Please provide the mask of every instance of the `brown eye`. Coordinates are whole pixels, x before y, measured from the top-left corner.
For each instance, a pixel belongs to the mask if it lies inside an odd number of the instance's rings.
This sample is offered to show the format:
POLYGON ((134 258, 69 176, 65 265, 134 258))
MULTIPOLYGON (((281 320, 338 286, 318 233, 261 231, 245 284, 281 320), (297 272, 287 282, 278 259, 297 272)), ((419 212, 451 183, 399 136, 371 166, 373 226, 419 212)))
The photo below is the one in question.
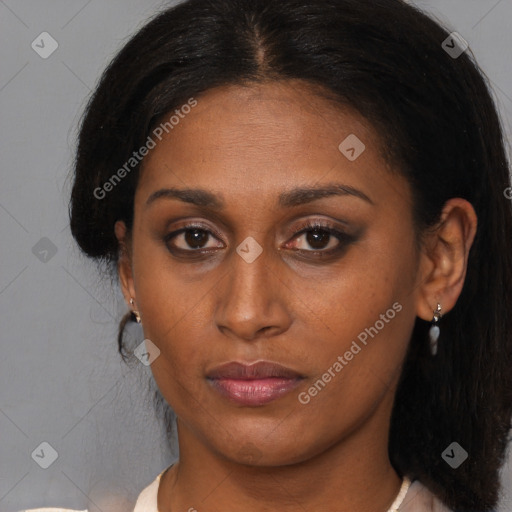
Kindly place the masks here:
POLYGON ((319 226, 314 226, 305 230, 294 237, 293 242, 292 249, 306 253, 309 252, 328 252, 335 251, 341 247, 342 247, 349 237, 346 234, 330 228, 319 226))
POLYGON ((209 236, 204 230, 200 229, 196 229, 192 230, 188 230, 184 233, 185 235, 184 239, 187 244, 192 248, 196 249, 201 248, 205 245, 208 240, 209 236))
POLYGON ((307 232, 306 236, 306 240, 309 245, 313 248, 317 250, 325 249, 329 241, 333 237, 330 233, 324 230, 320 229, 316 229, 311 231, 307 232))
POLYGON ((223 247, 222 243, 212 245, 211 241, 218 240, 211 231, 200 226, 187 226, 164 237, 164 241, 168 249, 173 252, 189 253, 207 251, 209 252, 213 249, 221 248, 223 247))

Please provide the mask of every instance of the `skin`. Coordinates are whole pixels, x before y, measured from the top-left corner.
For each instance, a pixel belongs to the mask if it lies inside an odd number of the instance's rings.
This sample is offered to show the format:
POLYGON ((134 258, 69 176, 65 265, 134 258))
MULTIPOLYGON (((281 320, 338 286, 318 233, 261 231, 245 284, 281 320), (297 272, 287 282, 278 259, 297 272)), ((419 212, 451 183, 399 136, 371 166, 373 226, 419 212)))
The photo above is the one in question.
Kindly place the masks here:
POLYGON ((408 183, 383 160, 379 134, 351 108, 336 107, 299 82, 221 87, 199 97, 197 106, 146 156, 135 196, 133 232, 128 234, 123 221, 116 222, 115 231, 121 247, 119 270, 124 296, 141 315, 144 335, 162 351, 151 367, 160 390, 177 415, 180 459, 162 478, 158 494, 160 512, 196 509, 200 512, 299 510, 385 512, 396 497, 402 482, 388 460, 389 421, 397 383, 416 317, 430 321, 438 302, 444 315, 454 307, 464 282, 468 256, 478 223, 470 203, 456 197, 445 204, 440 225, 426 235, 419 251, 414 244, 411 192, 408 183), (245 407, 228 401, 209 386, 204 375, 216 366, 229 361, 253 362, 262 360, 277 362, 306 376, 296 390, 261 407, 245 407), (403 307, 306 406, 298 401, 298 394, 308 390, 348 349, 359 334, 378 320, 397 301, 403 307), (346 185, 366 195, 369 201, 353 195, 333 195, 293 206, 279 206, 279 194, 298 187, 319 187, 333 183, 346 185), (165 197, 146 204, 152 193, 167 188, 202 189, 220 195, 225 205, 218 210, 165 197), (303 220, 317 220, 354 237, 347 243, 325 234, 318 246, 302 229, 303 220), (182 233, 166 243, 165 236, 197 221, 213 234, 191 247, 182 233), (337 147, 351 133, 367 146, 355 161, 349 161, 337 147), (253 263, 247 263, 235 250, 248 237, 253 237, 264 251, 253 263), (214 252, 196 258, 171 252, 168 247, 192 250, 200 245, 214 252), (342 251, 330 256, 315 255, 341 245, 342 251))

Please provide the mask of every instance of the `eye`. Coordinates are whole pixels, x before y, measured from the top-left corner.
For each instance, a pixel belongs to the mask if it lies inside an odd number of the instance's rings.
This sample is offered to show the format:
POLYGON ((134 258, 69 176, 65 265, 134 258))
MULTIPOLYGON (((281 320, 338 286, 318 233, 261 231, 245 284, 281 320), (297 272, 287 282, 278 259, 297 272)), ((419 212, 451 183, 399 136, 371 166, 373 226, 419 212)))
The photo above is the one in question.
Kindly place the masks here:
MULTIPOLYGON (((329 256, 343 251, 350 242, 354 240, 354 237, 330 225, 324 224, 319 221, 308 220, 301 226, 302 230, 294 235, 291 241, 287 244, 287 248, 300 253, 318 256, 329 256)), ((182 256, 194 257, 213 253, 226 246, 219 240, 220 235, 207 226, 196 224, 189 224, 165 236, 164 242, 170 252, 177 257, 182 256)))
POLYGON ((168 249, 172 252, 192 253, 193 252, 210 252, 215 249, 224 247, 223 243, 211 245, 211 241, 218 240, 211 230, 201 225, 187 225, 179 230, 167 235, 164 240, 168 249))
POLYGON ((325 255, 332 254, 341 250, 353 239, 351 236, 329 225, 323 224, 317 221, 307 221, 300 232, 293 237, 291 249, 303 253, 320 253, 325 255))

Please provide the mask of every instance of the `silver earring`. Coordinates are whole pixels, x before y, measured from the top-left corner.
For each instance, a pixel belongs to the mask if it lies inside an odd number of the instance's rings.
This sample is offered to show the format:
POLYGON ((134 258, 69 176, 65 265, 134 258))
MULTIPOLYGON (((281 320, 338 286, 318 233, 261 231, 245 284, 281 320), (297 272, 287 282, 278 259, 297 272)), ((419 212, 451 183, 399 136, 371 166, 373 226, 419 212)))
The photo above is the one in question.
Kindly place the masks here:
POLYGON ((432 324, 429 331, 430 349, 432 356, 435 356, 437 353, 439 334, 440 336, 440 329, 438 323, 442 316, 441 313, 442 308, 438 302, 437 307, 433 314, 432 324))
MULTIPOLYGON (((140 324, 141 323, 141 319, 140 315, 138 311, 133 309, 132 312, 132 313, 135 318, 136 322, 140 324)), ((134 306, 135 302, 133 298, 130 298, 130 305, 134 306)))

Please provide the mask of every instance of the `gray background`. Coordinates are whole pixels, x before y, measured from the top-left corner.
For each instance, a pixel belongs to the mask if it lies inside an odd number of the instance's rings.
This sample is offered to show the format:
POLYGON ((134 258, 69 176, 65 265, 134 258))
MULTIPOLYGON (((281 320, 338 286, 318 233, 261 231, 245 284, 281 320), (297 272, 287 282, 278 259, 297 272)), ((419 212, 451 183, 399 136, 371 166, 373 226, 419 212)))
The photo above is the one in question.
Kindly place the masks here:
MULTIPOLYGON (((0 309, 1 313, 0 402, 0 512, 12 512, 36 507, 51 506, 118 512, 129 510, 141 489, 175 459, 165 441, 161 423, 154 415, 149 385, 151 378, 149 369, 139 363, 128 368, 117 355, 115 338, 118 318, 125 309, 118 288, 98 272, 95 266, 81 257, 69 233, 67 209, 76 126, 87 97, 107 63, 129 36, 166 2, 151 0, 44 0, 0 0, 0 118, 1 122, 0 253, 0 309), (30 45, 43 32, 48 32, 60 45, 47 59, 42 59, 30 45), (58 459, 47 469, 42 469, 30 455, 45 441, 57 451, 58 459)), ((512 45, 512 0, 479 0, 419 1, 414 2, 463 35, 492 83, 508 136, 512 125, 512 70, 510 52, 512 45)), ((503 473, 504 489, 512 491, 512 468, 509 462, 503 473)), ((512 510, 512 499, 504 495, 501 511, 512 510)))

